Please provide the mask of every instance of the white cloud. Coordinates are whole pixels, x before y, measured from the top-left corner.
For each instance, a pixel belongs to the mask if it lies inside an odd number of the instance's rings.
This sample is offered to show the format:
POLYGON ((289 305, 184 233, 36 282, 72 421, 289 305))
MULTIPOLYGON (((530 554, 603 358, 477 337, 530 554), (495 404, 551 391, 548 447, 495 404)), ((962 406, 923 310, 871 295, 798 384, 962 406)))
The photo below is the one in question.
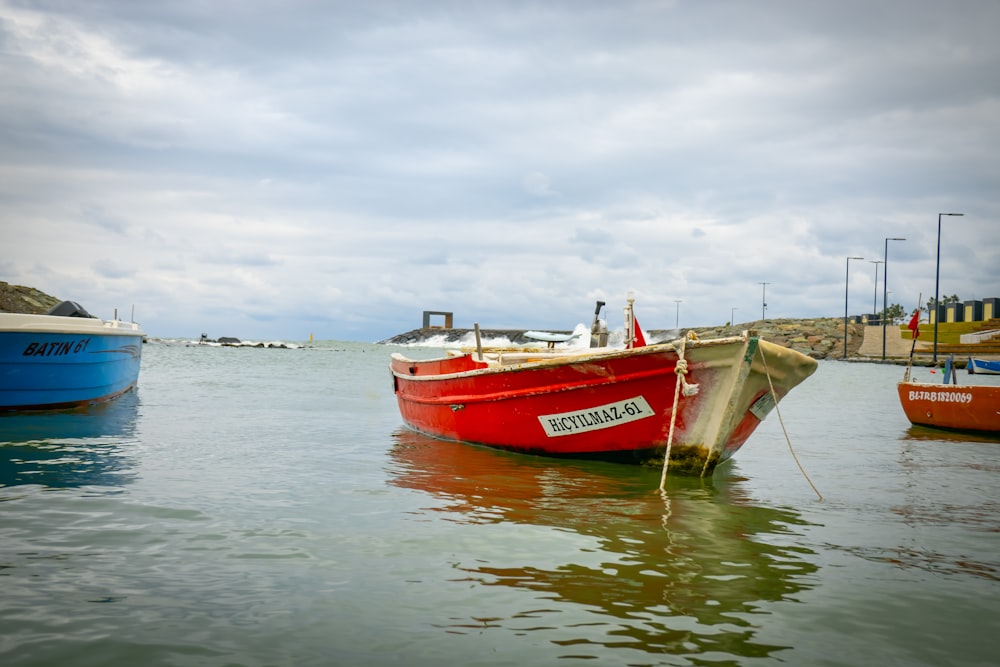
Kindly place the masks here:
POLYGON ((531 172, 524 177, 522 182, 525 189, 529 194, 541 197, 551 196, 555 194, 552 190, 549 177, 542 173, 538 172, 531 172))
MULTIPOLYGON (((628 290, 635 290, 644 328, 672 327, 679 306, 682 327, 758 316, 765 281, 769 317, 839 316, 843 311, 845 257, 882 258, 885 237, 906 236, 889 249, 889 290, 906 308, 933 289, 938 211, 961 210, 966 217, 944 219, 940 290, 967 298, 1000 296, 996 192, 1000 183, 1000 98, 993 83, 1000 56, 991 28, 1000 22, 1000 7, 991 2, 792 3, 762 6, 743 3, 398 3, 259 2, 232 11, 225 3, 0 2, 0 81, 0 222, 18 250, 3 254, 0 278, 78 301, 100 316, 132 308, 152 335, 195 337, 201 332, 250 338, 337 338, 376 340, 420 325, 422 309, 454 310, 457 324, 568 329, 591 318, 594 298, 606 299, 614 319, 628 290)), ((875 272, 867 261, 851 264, 851 312, 870 311, 875 272)))

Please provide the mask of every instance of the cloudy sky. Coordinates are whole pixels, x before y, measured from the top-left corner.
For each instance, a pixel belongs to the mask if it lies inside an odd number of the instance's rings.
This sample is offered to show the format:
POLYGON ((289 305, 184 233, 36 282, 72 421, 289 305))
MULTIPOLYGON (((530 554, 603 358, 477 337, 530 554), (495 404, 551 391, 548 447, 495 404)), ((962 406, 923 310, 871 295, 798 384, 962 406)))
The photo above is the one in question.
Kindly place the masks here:
POLYGON ((595 299, 608 301, 610 326, 619 326, 626 293, 634 291, 638 318, 645 329, 706 326, 760 319, 765 295, 768 318, 843 316, 848 259, 851 314, 880 310, 886 237, 906 237, 888 244, 888 300, 910 309, 934 293, 938 212, 963 212, 943 221, 940 293, 968 299, 1000 296, 1000 3, 993 0, 529 1, 279 0, 0 0, 0 279, 80 302, 97 316, 134 315, 151 336, 377 340, 420 326, 423 310, 454 311, 456 326, 568 329, 591 320, 595 299))

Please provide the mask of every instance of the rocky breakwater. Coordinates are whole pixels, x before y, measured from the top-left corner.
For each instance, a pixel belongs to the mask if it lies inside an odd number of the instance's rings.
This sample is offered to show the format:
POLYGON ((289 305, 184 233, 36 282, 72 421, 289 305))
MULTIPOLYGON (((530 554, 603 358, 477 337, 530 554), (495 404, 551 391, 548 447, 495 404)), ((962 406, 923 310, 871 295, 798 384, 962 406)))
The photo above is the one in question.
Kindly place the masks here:
MULTIPOLYGON (((836 358, 843 356, 843 320, 836 318, 817 318, 813 319, 769 319, 718 327, 701 327, 692 329, 699 338, 712 338, 738 335, 745 330, 753 330, 760 337, 772 343, 796 350, 815 359, 836 358)), ((467 344, 474 330, 466 329, 420 328, 383 340, 382 344, 411 345, 426 344, 431 341, 444 345, 467 344)), ((485 341, 506 340, 515 345, 539 345, 540 342, 524 337, 525 330, 493 329, 480 329, 480 337, 485 341)), ((849 341, 847 353, 849 357, 856 356, 863 340, 865 326, 848 322, 849 341)), ((645 333, 649 342, 665 342, 675 339, 682 333, 674 330, 650 330, 645 333)), ((567 331, 548 331, 552 333, 571 333, 567 331)))
MULTIPOLYGON (((710 338, 737 335, 742 331, 748 329, 754 331, 759 337, 772 343, 793 349, 815 359, 838 358, 843 357, 844 322, 842 318, 816 318, 812 319, 768 319, 722 327, 693 329, 700 338, 710 338)), ((865 330, 864 325, 848 322, 848 340, 847 357, 856 356, 863 341, 865 330)))

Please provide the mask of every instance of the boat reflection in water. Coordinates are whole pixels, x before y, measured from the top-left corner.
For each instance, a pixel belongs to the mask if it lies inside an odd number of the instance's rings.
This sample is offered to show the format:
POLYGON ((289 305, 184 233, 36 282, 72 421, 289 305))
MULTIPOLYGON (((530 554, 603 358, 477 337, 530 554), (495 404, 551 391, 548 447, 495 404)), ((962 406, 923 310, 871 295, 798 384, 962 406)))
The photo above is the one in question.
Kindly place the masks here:
POLYGON ((134 476, 127 445, 134 441, 139 399, 137 392, 130 392, 113 401, 71 410, 22 413, 0 413, 0 486, 37 485, 53 488, 88 486, 118 486, 128 483, 134 476))
MULTIPOLYGON (((551 642, 565 647, 565 658, 598 658, 608 649, 707 657, 708 653, 761 657, 788 649, 760 637, 775 604, 797 604, 794 597, 815 579, 814 552, 795 544, 796 527, 806 524, 794 512, 752 505, 732 480, 671 476, 661 495, 658 470, 596 462, 554 461, 429 438, 406 430, 395 433, 391 484, 428 493, 437 501, 423 510, 463 524, 519 524, 554 529, 555 533, 532 530, 503 531, 505 541, 498 554, 496 545, 483 546, 483 553, 455 554, 464 577, 487 587, 503 586, 535 592, 528 609, 492 609, 486 618, 456 619, 447 632, 477 632, 486 624, 553 634, 551 642)), ((484 597, 484 606, 504 606, 492 595, 484 597)))
POLYGON ((1000 463, 996 455, 1000 437, 985 433, 961 432, 911 425, 902 436, 897 462, 902 475, 899 500, 889 509, 907 529, 906 540, 854 552, 859 556, 874 561, 891 563, 902 568, 918 570, 936 577, 944 575, 976 577, 988 581, 993 585, 1000 581, 1000 568, 994 536, 1000 532, 1000 508, 995 500, 995 481, 1000 473, 1000 463), (911 536, 932 533, 936 539, 915 539, 911 536), (982 535, 982 539, 970 539, 969 535, 982 535))
POLYGON ((988 443, 995 444, 1000 443, 1000 434, 969 431, 953 431, 918 425, 911 425, 900 438, 904 441, 921 441, 962 444, 969 443, 988 443))

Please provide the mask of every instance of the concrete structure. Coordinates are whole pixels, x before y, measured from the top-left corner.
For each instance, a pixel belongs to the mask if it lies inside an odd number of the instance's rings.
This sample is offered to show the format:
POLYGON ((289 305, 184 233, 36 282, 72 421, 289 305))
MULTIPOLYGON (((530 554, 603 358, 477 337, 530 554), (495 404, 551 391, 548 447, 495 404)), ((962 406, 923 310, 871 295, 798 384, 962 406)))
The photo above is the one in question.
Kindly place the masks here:
POLYGON ((445 311, 423 311, 423 328, 434 328, 453 329, 453 313, 445 311), (444 325, 431 325, 430 321, 432 316, 444 316, 444 325))
POLYGON ((980 300, 969 300, 959 303, 939 304, 936 309, 929 309, 928 316, 928 323, 933 324, 937 321, 942 322, 980 322, 1000 317, 1000 298, 993 297, 980 300))

